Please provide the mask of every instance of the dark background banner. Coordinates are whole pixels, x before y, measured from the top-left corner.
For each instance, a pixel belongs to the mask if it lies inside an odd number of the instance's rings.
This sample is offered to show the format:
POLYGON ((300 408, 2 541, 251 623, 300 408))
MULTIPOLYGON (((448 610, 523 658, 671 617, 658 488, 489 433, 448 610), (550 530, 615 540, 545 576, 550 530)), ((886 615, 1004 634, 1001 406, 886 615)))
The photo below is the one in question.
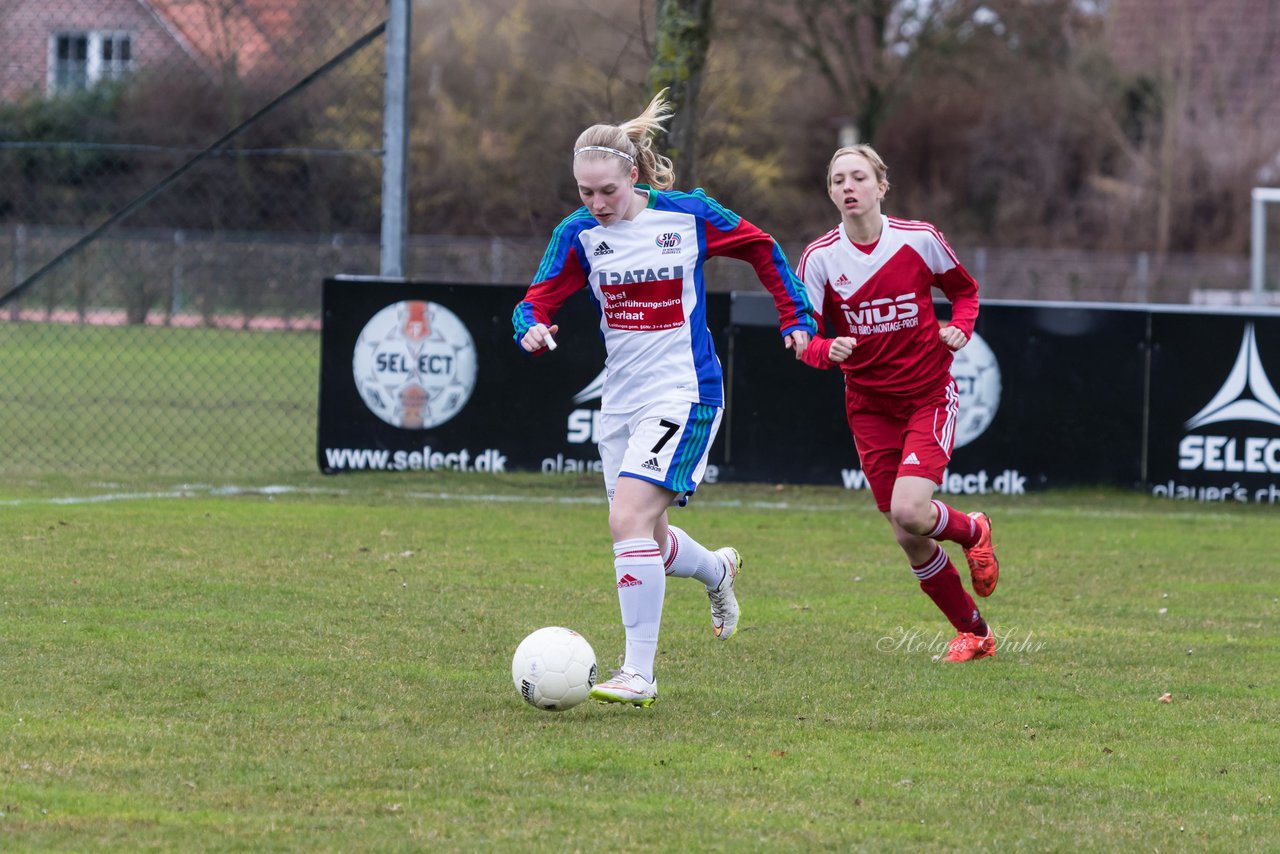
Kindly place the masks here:
MULTIPOLYGON (((598 422, 599 389, 589 390, 603 370, 605 356, 596 308, 585 291, 571 298, 556 316, 558 350, 535 358, 526 354, 512 340, 511 314, 526 289, 521 287, 386 282, 378 279, 338 278, 324 282, 317 463, 322 471, 459 469, 477 471, 543 471, 550 474, 599 470, 594 430, 598 422), (465 406, 447 421, 424 429, 408 429, 387 422, 370 411, 356 381, 353 361, 361 335, 370 319, 389 306, 402 301, 427 301, 444 307, 464 323, 475 345, 475 382, 465 406)), ((722 355, 729 316, 729 296, 709 295, 706 315, 722 355)), ((711 461, 715 464, 724 444, 718 442, 711 461)))
MULTIPOLYGON (((987 302, 982 306, 974 342, 959 353, 954 370, 962 398, 959 438, 942 492, 1015 494, 1060 486, 1116 485, 1180 499, 1280 503, 1280 407, 1270 375, 1280 381, 1280 314, 1069 304, 987 302), (1217 399, 1217 419, 1190 429, 1188 423, 1217 399)), ((321 471, 392 470, 540 471, 549 474, 599 472, 595 443, 604 355, 596 308, 585 292, 572 298, 557 316, 559 349, 539 358, 526 356, 512 341, 510 315, 524 287, 432 284, 341 278, 325 281, 317 458, 321 471), (389 306, 414 302, 443 307, 432 329, 433 341, 398 341, 389 306), (427 408, 422 429, 373 412, 398 394, 404 400, 446 400, 445 412, 427 408), (423 393, 395 385, 417 368, 450 367, 457 375, 423 393)), ((844 417, 843 384, 839 371, 816 371, 798 362, 781 344, 771 298, 763 294, 708 294, 707 315, 725 371, 728 411, 713 451, 707 482, 724 480, 827 484, 866 489, 844 417)))
POLYGON ((1280 504, 1280 347, 1280 315, 1152 314, 1152 346, 1148 480, 1153 494, 1180 499, 1280 504), (1197 425, 1188 424, 1203 412, 1210 419, 1197 425))
MULTIPOLYGON (((994 418, 978 436, 955 450, 943 490, 970 494, 993 492, 1016 494, 1032 489, 1090 484, 1140 485, 1141 479, 1143 385, 1145 373, 1146 315, 1142 313, 995 305, 983 305, 976 330, 996 359, 983 369, 995 372, 996 396, 981 403, 995 407, 994 418)), ((838 371, 821 372, 778 358, 769 348, 769 329, 750 326, 759 317, 739 300, 734 331, 730 474, 741 479, 861 485, 853 471, 859 465, 844 415, 843 385, 838 371)), ((963 414, 974 402, 972 377, 956 370, 963 414)))

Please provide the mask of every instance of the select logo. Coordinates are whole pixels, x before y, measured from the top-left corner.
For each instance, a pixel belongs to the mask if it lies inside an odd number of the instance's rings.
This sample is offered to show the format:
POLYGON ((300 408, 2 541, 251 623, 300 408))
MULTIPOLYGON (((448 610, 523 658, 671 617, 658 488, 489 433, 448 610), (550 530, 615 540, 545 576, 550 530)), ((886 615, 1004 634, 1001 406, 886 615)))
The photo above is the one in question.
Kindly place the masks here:
MULTIPOLYGON (((1242 422, 1280 427, 1280 399, 1269 379, 1259 356, 1254 325, 1247 324, 1236 360, 1221 388, 1201 410, 1185 422, 1184 429, 1198 431, 1210 425, 1242 422)), ((1265 474, 1280 474, 1280 435, 1259 436, 1247 434, 1259 432, 1255 428, 1230 434, 1221 429, 1210 432, 1188 433, 1179 444, 1178 469, 1185 471, 1231 472, 1265 474)))
POLYGON ((475 387, 477 371, 476 349, 471 335, 463 322, 444 306, 428 301, 402 301, 384 307, 367 322, 355 345, 352 362, 354 381, 367 408, 384 422, 405 429, 418 430, 431 428, 449 421, 465 407, 475 387))
MULTIPOLYGON (((568 417, 566 441, 571 444, 597 443, 600 438, 600 408, 579 408, 572 411, 568 417)), ((574 396, 573 402, 580 406, 601 399, 607 371, 602 370, 590 383, 574 396)))

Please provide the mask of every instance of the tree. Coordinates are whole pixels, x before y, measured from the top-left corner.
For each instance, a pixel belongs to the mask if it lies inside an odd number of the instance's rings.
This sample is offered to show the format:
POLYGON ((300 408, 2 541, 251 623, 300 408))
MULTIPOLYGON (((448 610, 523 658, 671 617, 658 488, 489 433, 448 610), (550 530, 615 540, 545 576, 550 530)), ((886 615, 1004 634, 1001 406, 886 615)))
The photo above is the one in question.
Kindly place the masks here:
POLYGON ((697 103, 711 37, 713 0, 658 0, 655 51, 649 74, 650 91, 656 92, 666 89, 675 112, 660 145, 672 160, 683 183, 696 186, 698 168, 696 148, 697 103))
POLYGON ((1154 249, 1157 269, 1165 252, 1208 247, 1243 250, 1248 242, 1249 191, 1280 149, 1280 121, 1276 117, 1274 89, 1280 73, 1275 44, 1280 35, 1280 0, 1224 0, 1210 5, 1183 0, 1161 3, 1133 1, 1114 3, 1109 13, 1113 53, 1120 68, 1111 82, 1111 134, 1123 153, 1107 174, 1117 204, 1130 208, 1125 241, 1154 249), (1161 26, 1152 29, 1148 19, 1158 6, 1161 26))
POLYGON ((855 130, 857 141, 871 142, 909 84, 919 63, 940 47, 949 30, 943 25, 979 5, 962 0, 763 0, 757 21, 792 47, 793 51, 820 73, 839 104, 849 105, 848 123, 855 130))
POLYGON ((1089 69, 1101 22, 1081 12, 1075 0, 990 0, 980 16, 939 20, 950 32, 934 36, 929 53, 918 56, 911 89, 882 126, 876 143, 890 163, 893 188, 887 202, 890 212, 942 222, 953 236, 991 243, 1100 247, 1114 235, 1112 208, 1101 202, 1095 189, 1097 175, 1116 158, 1115 144, 1106 131, 1105 107, 1091 90, 1090 77, 1105 76, 1105 68, 1089 69))

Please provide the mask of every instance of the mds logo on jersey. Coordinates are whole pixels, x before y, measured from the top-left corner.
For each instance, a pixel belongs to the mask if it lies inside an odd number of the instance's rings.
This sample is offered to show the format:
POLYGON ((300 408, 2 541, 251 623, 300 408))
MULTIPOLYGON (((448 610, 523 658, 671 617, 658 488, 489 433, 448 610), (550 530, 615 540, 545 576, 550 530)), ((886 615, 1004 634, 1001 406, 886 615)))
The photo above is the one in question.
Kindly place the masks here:
POLYGON ((847 303, 841 303, 840 308, 852 333, 864 335, 874 334, 918 325, 919 306, 915 303, 915 293, 906 293, 891 299, 883 298, 861 302, 855 308, 847 303))
POLYGON ((1183 471, 1232 472, 1255 474, 1280 474, 1280 433, 1274 428, 1280 428, 1280 399, 1270 381, 1259 355, 1254 325, 1249 323, 1245 328, 1241 344, 1234 364, 1220 389, 1202 409, 1185 422, 1184 428, 1188 433, 1179 444, 1178 468, 1183 471), (1219 426, 1209 430, 1201 429, 1228 423, 1248 425, 1233 431, 1219 426), (1268 425, 1267 436, 1257 425, 1268 425))

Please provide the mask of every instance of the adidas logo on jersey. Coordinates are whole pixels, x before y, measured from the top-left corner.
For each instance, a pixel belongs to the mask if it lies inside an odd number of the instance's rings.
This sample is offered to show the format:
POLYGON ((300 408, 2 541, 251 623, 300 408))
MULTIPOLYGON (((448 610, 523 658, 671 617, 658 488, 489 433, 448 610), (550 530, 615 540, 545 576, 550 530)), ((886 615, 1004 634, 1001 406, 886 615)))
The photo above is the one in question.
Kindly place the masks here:
POLYGON ((617 587, 622 588, 640 586, 644 583, 627 572, 617 581, 617 587))
POLYGON ((834 285, 846 285, 850 284, 849 278, 842 273, 836 281, 834 285))
POLYGON ((642 464, 642 468, 656 472, 660 472, 661 468, 659 462, 655 456, 642 464))
POLYGON ((906 458, 903 462, 903 465, 919 465, 921 464, 918 458, 914 452, 911 452, 906 458))
POLYGON ((613 254, 613 251, 606 242, 601 242, 596 248, 593 253, 594 257, 598 257, 606 255, 613 254))

